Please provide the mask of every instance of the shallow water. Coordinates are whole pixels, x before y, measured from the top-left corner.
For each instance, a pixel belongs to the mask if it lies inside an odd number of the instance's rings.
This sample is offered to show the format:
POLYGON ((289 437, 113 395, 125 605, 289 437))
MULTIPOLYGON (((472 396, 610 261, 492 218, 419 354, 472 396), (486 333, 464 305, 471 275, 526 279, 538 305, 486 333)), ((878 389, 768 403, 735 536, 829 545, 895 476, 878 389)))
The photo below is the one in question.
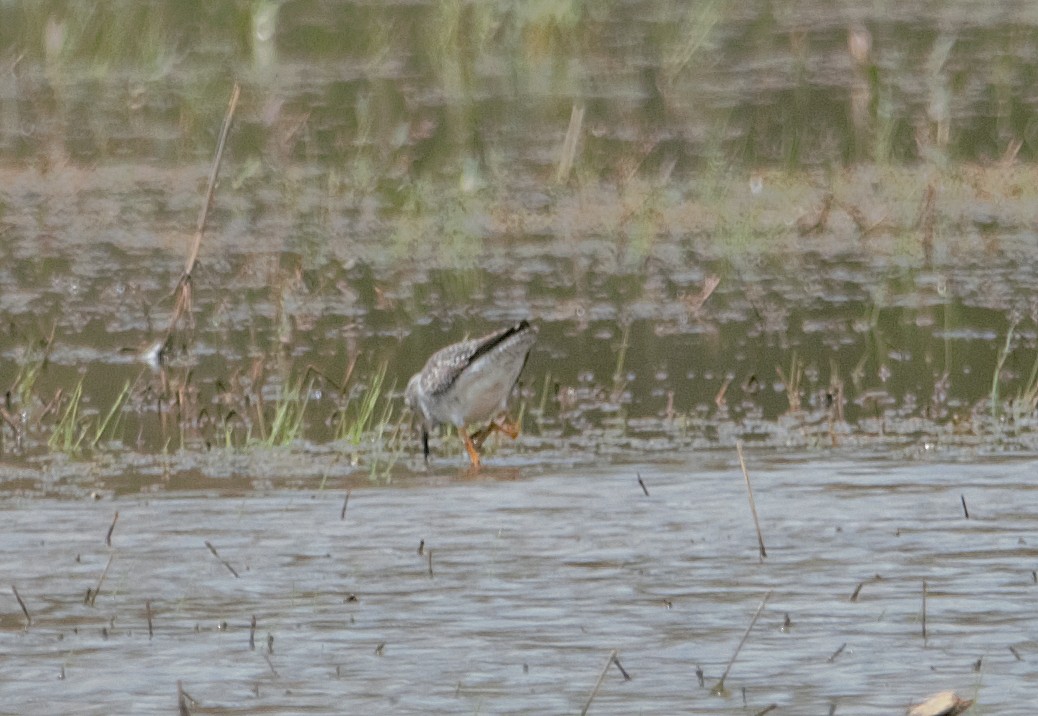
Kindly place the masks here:
POLYGON ((0 517, 0 569, 33 617, 28 629, 12 590, 0 612, 1 713, 172 713, 180 682, 194 713, 579 713, 613 648, 631 680, 609 667, 591 713, 805 713, 890 714, 942 688, 979 700, 975 713, 1031 713, 1038 645, 1033 622, 1038 436, 1038 244, 1035 233, 1034 9, 1027 5, 862 8, 848 3, 304 3, 0 3, 0 517), (467 474, 457 439, 435 434, 432 467, 422 465, 398 392, 435 348, 528 317, 541 331, 513 403, 525 426, 518 443, 490 441, 482 474, 467 474), (165 335, 232 82, 243 87, 192 284, 192 314, 172 332, 162 367, 147 367, 141 355, 165 335), (744 443, 769 556, 760 560, 735 445, 744 443), (711 692, 762 599, 771 595, 718 697, 711 692), (301 416, 296 429, 273 435, 282 411, 301 416), (577 128, 573 165, 564 171, 567 127, 577 128))
POLYGON ((340 485, 193 487, 187 475, 176 489, 117 495, 4 499, 0 561, 34 618, 28 629, 11 598, 0 623, 5 681, 4 712, 169 712, 175 707, 178 680, 203 713, 340 713, 343 707, 375 713, 574 713, 583 706, 612 648, 631 679, 611 667, 593 702, 592 713, 753 713, 773 703, 788 713, 894 713, 931 692, 948 688, 978 699, 984 713, 1030 713, 1038 640, 1032 632, 1036 561, 1033 460, 898 465, 874 460, 779 459, 750 452, 748 461, 768 557, 760 560, 742 476, 734 459, 718 454, 589 470, 492 467, 476 479, 443 466, 390 487, 355 487, 340 520, 345 493, 340 485), (727 697, 710 693, 761 600, 772 595, 727 678, 727 697), (93 607, 83 604, 111 556, 111 565, 93 607), (921 620, 923 581, 928 591, 925 640, 921 620), (207 540, 236 572, 237 578, 206 547, 207 540), (249 646, 251 617, 257 621, 254 651, 249 646), (109 549, 104 536, 118 510, 109 549), (145 618, 150 600, 153 636, 145 618))

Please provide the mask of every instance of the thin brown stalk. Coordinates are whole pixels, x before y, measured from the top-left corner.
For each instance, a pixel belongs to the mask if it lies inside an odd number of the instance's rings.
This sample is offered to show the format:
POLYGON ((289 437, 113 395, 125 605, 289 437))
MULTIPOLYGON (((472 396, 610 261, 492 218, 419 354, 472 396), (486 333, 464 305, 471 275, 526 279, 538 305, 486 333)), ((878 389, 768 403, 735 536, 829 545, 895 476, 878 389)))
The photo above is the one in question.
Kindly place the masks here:
POLYGON ((183 690, 181 681, 177 681, 178 716, 191 716, 188 706, 188 702, 194 702, 194 700, 183 690))
POLYGON ((198 257, 207 219, 215 193, 216 183, 229 130, 236 108, 240 94, 240 86, 236 83, 233 88, 224 119, 209 176, 205 197, 198 218, 191 246, 185 262, 184 272, 178 283, 173 311, 166 335, 166 343, 184 314, 191 315, 191 277, 198 257))
POLYGON ((187 277, 191 275, 196 262, 205 228, 207 218, 212 202, 227 137, 240 95, 240 85, 235 83, 231 95, 220 132, 217 148, 209 176, 205 198, 204 202, 199 214, 194 238, 191 249, 185 264, 184 273, 187 277))
POLYGON ((637 479, 638 483, 641 487, 645 496, 649 498, 650 494, 640 474, 641 473, 637 473, 637 479))
POLYGON ((111 539, 117 521, 120 513, 116 511, 112 522, 108 530, 106 535, 105 542, 106 546, 111 547, 112 545, 111 539))
POLYGON ((95 605, 96 599, 105 580, 109 569, 114 557, 114 554, 110 554, 105 566, 100 576, 97 584, 95 588, 92 592, 88 592, 88 597, 87 604, 92 607, 95 605))
POLYGON ((21 609, 26 619, 26 630, 32 623, 32 618, 25 603, 19 594, 16 587, 12 585, 12 590, 21 609))
POLYGON ((737 442, 736 445, 741 468, 743 473, 748 493, 750 507, 758 539, 759 547, 759 554, 762 559, 767 556, 766 550, 762 535, 749 476, 744 459, 741 442, 737 442))
POLYGON ((599 689, 607 673, 609 668, 615 661, 619 650, 613 649, 601 671, 599 676, 582 709, 581 716, 586 716, 590 708, 591 704, 599 689))
POLYGON ((214 546, 209 541, 205 541, 205 544, 213 555, 237 578, 240 576, 229 562, 221 557, 214 546))
POLYGON ((924 643, 927 638, 926 619, 927 621, 927 604, 928 586, 925 579, 922 584, 922 626, 921 630, 924 643))
POLYGON ((345 496, 340 515, 340 519, 343 520, 345 519, 346 513, 351 491, 348 489, 345 496))
POLYGON ((146 610, 146 616, 148 628, 149 639, 153 638, 153 623, 151 605, 150 600, 146 600, 145 604, 146 610))
POLYGON ((279 678, 279 674, 274 667, 269 655, 265 654, 264 653, 264 657, 269 667, 274 678, 279 678))
POLYGON ((764 596, 753 616, 743 636, 737 646, 720 679, 712 690, 713 693, 719 694, 724 692, 724 683, 736 659, 739 652, 745 643, 751 631, 772 593, 770 589, 764 596))

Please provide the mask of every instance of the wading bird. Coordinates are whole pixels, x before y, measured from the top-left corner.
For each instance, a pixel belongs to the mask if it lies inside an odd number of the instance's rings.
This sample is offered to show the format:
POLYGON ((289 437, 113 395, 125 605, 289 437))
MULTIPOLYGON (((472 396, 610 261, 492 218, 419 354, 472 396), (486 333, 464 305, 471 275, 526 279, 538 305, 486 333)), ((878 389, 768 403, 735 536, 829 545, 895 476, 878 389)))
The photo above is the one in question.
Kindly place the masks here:
POLYGON ((506 416, 508 399, 524 367, 538 332, 525 319, 516 324, 481 337, 456 343, 439 350, 430 357, 422 370, 410 379, 405 392, 405 403, 422 421, 422 441, 425 460, 429 459, 429 432, 440 424, 454 425, 464 444, 474 469, 480 466, 479 450, 487 437, 496 429, 514 439, 519 435, 519 426, 506 416), (466 427, 488 422, 487 425, 470 436, 466 427))

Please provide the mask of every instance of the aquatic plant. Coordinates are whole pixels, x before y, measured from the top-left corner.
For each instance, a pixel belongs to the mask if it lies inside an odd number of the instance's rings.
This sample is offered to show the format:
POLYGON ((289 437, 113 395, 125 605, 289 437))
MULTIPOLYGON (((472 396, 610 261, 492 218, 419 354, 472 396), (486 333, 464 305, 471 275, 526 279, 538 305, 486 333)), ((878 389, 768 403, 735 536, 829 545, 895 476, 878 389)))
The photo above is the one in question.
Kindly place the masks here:
POLYGON ((375 430, 381 432, 390 421, 393 411, 393 403, 390 397, 393 387, 386 389, 385 380, 388 363, 382 362, 376 369, 366 386, 357 388, 358 395, 348 397, 345 405, 335 413, 335 439, 354 447, 359 446, 370 431, 375 430), (376 418, 379 401, 383 402, 382 413, 376 418))
POLYGON ((995 366, 992 377, 989 399, 990 404, 991 416, 995 421, 998 421, 1000 405, 999 406, 1000 396, 999 389, 1002 371, 1010 351, 1010 347, 1013 339, 1016 323, 1012 322, 1007 331, 1005 340, 997 355, 995 366))
POLYGON ((273 416, 269 429, 260 437, 260 443, 267 447, 284 447, 300 439, 304 425, 305 412, 312 393, 314 379, 306 372, 294 380, 290 379, 282 384, 273 407, 273 416))
POLYGON ((82 424, 80 413, 84 380, 82 376, 70 395, 64 409, 49 438, 48 445, 51 449, 66 453, 72 453, 78 451, 86 434, 86 426, 82 424))
POLYGON ((132 388, 131 382, 127 381, 103 419, 97 422, 90 445, 91 448, 96 448, 101 441, 105 438, 113 439, 122 423, 123 415, 123 409, 129 399, 132 388))
POLYGON ((802 405, 801 386, 804 374, 804 366, 802 361, 794 351, 788 372, 784 372, 781 366, 776 366, 776 373, 784 385, 788 403, 788 412, 792 414, 800 412, 802 405))

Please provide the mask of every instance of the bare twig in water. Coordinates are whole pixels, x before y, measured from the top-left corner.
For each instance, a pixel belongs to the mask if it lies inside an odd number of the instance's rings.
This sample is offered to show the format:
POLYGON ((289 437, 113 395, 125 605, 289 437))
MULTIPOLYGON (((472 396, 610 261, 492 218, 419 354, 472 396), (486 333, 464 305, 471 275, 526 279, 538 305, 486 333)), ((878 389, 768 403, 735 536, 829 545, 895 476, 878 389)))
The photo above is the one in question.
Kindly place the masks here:
POLYGON ((424 539, 421 539, 417 550, 417 554, 420 556, 424 554, 425 543, 424 539))
POLYGON ((428 564, 428 574, 429 578, 433 578, 433 549, 427 550, 428 564))
POLYGON ((340 519, 344 520, 351 492, 348 488, 345 496, 340 515, 340 519))
POLYGON ((618 656, 614 658, 614 662, 617 668, 621 673, 625 681, 631 680, 631 678, 627 671, 624 669, 619 660, 618 656))
POLYGON ((758 539, 759 547, 759 554, 762 559, 767 556, 766 550, 760 527, 750 480, 744 459, 741 442, 737 442, 736 445, 741 468, 743 473, 748 493, 749 501, 758 539))
POLYGON ((754 716, 763 716, 768 713, 778 708, 776 703, 772 703, 763 709, 759 711, 755 712, 754 716))
POLYGON ((237 578, 240 576, 230 563, 221 557, 214 546, 206 539, 205 544, 213 555, 237 578))
POLYGON ((649 497, 649 492, 640 474, 641 473, 637 473, 637 479, 638 483, 641 487, 645 496, 649 497))
POLYGON ((843 643, 837 648, 835 652, 828 657, 827 662, 832 664, 844 650, 846 646, 846 643, 843 643))
POLYGON ((111 540, 114 529, 120 513, 116 511, 112 522, 108 530, 106 535, 105 542, 106 546, 112 547, 111 540))
POLYGON ((146 600, 145 604, 146 610, 146 616, 148 627, 149 640, 153 638, 153 623, 151 605, 150 600, 146 600))
POLYGON ((95 605, 96 599, 105 580, 109 569, 114 557, 114 554, 110 554, 108 559, 95 588, 91 594, 88 590, 88 598, 86 603, 91 607, 95 605))
POLYGON ((188 703, 197 704, 197 703, 182 687, 182 682, 178 680, 177 685, 178 710, 179 716, 191 716, 190 711, 188 707, 188 703))
POLYGON ((277 678, 280 676, 274 667, 272 661, 268 655, 264 653, 264 657, 274 677, 277 678))
POLYGON ((751 631, 772 593, 770 589, 763 597, 754 614, 749 625, 737 646, 721 677, 711 691, 715 694, 720 694, 724 693, 724 683, 736 659, 739 652, 745 643, 751 631))
POLYGON ((970 519, 970 517, 966 502, 964 496, 964 494, 960 494, 960 497, 965 517, 965 519, 970 519))
POLYGON ((28 610, 26 605, 19 594, 16 587, 12 584, 12 591, 26 619, 26 630, 32 623, 32 618, 28 610))
POLYGON ((249 638, 249 646, 250 650, 255 650, 255 636, 257 624, 257 620, 255 615, 252 615, 251 620, 249 638))
POLYGON ((212 202, 227 136, 236 108, 240 94, 240 86, 236 83, 233 88, 221 130, 215 155, 209 176, 204 202, 200 211, 193 240, 185 264, 185 268, 177 286, 173 313, 167 330, 165 342, 167 342, 184 314, 190 314, 191 298, 191 278, 198 256, 207 218, 212 202))
POLYGON ((922 587, 922 636, 925 642, 927 635, 926 625, 927 611, 927 600, 928 586, 926 580, 923 580, 922 587))
POLYGON ((582 709, 581 716, 586 716, 590 708, 591 704, 599 689, 607 673, 609 668, 616 660, 619 650, 613 649, 601 671, 599 676, 582 709))
POLYGON ((856 602, 861 591, 865 583, 866 582, 862 581, 857 586, 851 596, 849 601, 856 602))

